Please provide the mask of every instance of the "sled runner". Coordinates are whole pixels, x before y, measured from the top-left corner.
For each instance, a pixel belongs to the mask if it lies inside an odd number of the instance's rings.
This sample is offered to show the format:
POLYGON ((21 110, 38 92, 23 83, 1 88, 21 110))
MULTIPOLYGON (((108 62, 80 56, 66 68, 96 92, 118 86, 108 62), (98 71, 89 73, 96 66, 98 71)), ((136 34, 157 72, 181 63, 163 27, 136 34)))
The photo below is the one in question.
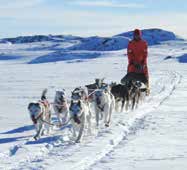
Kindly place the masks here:
POLYGON ((148 96, 150 92, 148 81, 148 80, 144 74, 142 73, 141 73, 130 72, 126 74, 121 80, 121 84, 126 85, 131 85, 129 84, 133 81, 137 83, 135 84, 140 87, 138 88, 140 88, 142 92, 146 92, 148 96))

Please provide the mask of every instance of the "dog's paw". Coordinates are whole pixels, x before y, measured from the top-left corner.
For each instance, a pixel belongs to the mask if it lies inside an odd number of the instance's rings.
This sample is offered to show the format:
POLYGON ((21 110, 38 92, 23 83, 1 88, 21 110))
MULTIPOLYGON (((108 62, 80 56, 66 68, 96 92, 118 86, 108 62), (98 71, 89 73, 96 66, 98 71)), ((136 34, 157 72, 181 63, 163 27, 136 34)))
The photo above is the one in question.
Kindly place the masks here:
POLYGON ((42 136, 46 135, 46 131, 44 129, 41 133, 41 137, 42 136))
POLYGON ((104 117, 102 112, 99 119, 99 120, 103 120, 103 116, 104 117))
POLYGON ((80 140, 76 140, 75 143, 80 143, 80 140))
POLYGON ((105 123, 105 127, 109 127, 109 123, 105 123))
POLYGON ((38 139, 38 138, 39 137, 35 136, 33 137, 36 142, 38 139))
POLYGON ((88 135, 93 135, 92 130, 90 129, 87 130, 88 135))

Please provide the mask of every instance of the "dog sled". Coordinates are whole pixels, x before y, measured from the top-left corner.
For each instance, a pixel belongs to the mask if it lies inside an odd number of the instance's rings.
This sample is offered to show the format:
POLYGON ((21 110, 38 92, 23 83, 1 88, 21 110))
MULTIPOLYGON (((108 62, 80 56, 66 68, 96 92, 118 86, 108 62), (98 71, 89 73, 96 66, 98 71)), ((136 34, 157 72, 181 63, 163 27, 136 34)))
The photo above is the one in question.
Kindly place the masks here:
POLYGON ((137 87, 140 87, 138 88, 142 91, 140 92, 146 92, 148 96, 149 92, 149 85, 148 80, 144 74, 143 73, 139 73, 131 72, 129 73, 127 73, 121 80, 121 84, 126 85, 127 85, 127 86, 133 82, 135 83, 137 87))

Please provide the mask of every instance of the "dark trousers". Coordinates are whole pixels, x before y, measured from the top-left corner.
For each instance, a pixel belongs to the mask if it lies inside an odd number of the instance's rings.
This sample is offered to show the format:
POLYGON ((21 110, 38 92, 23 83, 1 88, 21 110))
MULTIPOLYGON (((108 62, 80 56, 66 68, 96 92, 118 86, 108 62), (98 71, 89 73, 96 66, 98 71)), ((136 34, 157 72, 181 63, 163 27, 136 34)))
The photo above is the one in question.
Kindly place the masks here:
POLYGON ((132 80, 139 81, 145 84, 148 84, 148 80, 146 76, 142 73, 138 73, 130 72, 128 73, 127 74, 127 75, 121 79, 121 83, 123 84, 127 84, 125 83, 128 82, 132 80))

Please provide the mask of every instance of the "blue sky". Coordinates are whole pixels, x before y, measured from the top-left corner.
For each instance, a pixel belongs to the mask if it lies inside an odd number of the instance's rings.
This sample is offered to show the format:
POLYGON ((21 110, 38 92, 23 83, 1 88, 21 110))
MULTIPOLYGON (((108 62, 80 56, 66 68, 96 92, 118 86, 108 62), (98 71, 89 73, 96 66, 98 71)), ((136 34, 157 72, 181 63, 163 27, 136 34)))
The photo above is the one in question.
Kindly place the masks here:
POLYGON ((173 31, 182 36, 187 38, 187 33, 186 29, 187 23, 187 0, 0 0, 0 37, 12 37, 22 35, 45 34, 69 34, 85 36, 97 35, 104 36, 108 36, 113 35, 138 28, 142 29, 145 28, 161 28, 173 31))

